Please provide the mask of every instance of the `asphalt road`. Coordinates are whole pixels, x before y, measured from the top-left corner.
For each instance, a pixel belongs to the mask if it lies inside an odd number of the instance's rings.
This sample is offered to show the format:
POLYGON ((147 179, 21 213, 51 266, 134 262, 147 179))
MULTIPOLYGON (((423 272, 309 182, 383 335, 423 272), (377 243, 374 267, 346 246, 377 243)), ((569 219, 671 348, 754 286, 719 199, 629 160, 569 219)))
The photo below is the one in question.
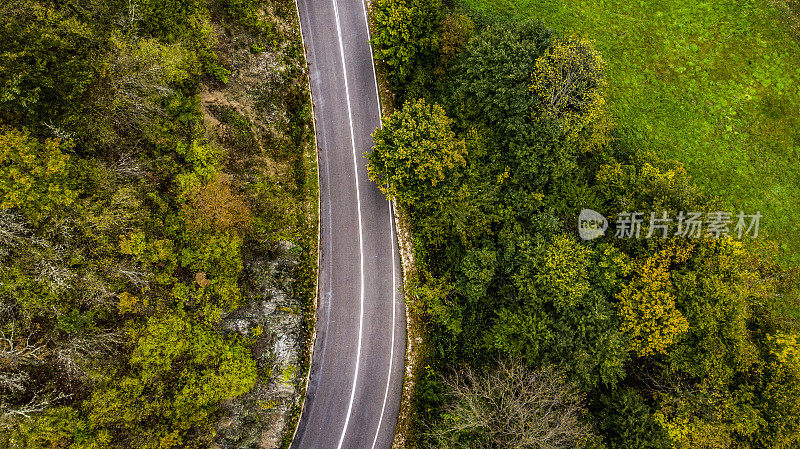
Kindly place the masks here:
POLYGON ((292 445, 293 449, 355 449, 390 448, 397 420, 403 380, 405 343, 405 308, 402 301, 400 263, 389 202, 368 177, 364 153, 372 147, 371 133, 380 125, 380 110, 364 2, 360 0, 297 0, 303 36, 307 51, 319 153, 321 234, 320 289, 315 340, 309 383, 302 416, 292 445))

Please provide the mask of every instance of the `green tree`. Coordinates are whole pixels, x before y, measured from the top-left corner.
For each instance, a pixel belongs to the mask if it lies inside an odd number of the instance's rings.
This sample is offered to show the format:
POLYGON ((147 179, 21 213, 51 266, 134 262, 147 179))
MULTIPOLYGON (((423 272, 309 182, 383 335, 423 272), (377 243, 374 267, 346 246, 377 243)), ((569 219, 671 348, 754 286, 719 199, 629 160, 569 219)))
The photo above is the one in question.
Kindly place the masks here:
POLYGON ((626 386, 620 386, 607 392, 603 392, 597 402, 591 409, 603 438, 603 445, 609 449, 670 449, 670 441, 666 432, 653 418, 654 410, 636 389, 626 386))
POLYGON ((423 64, 431 65, 438 42, 437 30, 442 17, 442 9, 441 0, 376 0, 372 7, 373 32, 372 40, 375 50, 375 57, 387 67, 390 80, 394 88, 402 93, 408 83, 423 64))
MULTIPOLYGON (((691 245, 684 241, 677 241, 652 256, 644 266, 661 278, 640 287, 647 297, 649 288, 663 282, 668 283, 659 287, 673 302, 672 314, 678 314, 682 328, 680 333, 672 333, 675 326, 663 321, 651 328, 660 329, 655 335, 665 336, 670 348, 660 347, 662 354, 642 362, 651 372, 645 390, 651 394, 656 404, 654 418, 668 434, 674 448, 706 448, 729 447, 739 442, 752 441, 759 433, 767 435, 769 427, 762 413, 758 395, 765 393, 764 381, 769 382, 763 373, 764 360, 760 360, 759 345, 764 346, 763 337, 759 337, 761 323, 752 315, 751 304, 766 303, 774 293, 772 283, 763 279, 747 265, 748 259, 740 242, 727 239, 700 240, 691 245), (653 266, 652 260, 663 260, 653 266)), ((645 329, 651 322, 644 316, 637 325, 645 329)), ((788 387, 784 393, 795 394, 792 387, 788 387)), ((656 344, 665 340, 653 339, 656 344)), ((791 428, 791 421, 783 421, 791 428)))
POLYGON ((12 427, 3 429, 2 423, 0 427, 7 432, 0 441, 0 448, 7 449, 20 447, 33 448, 49 448, 76 447, 69 445, 85 439, 88 427, 85 419, 81 417, 78 410, 70 407, 54 407, 27 419, 20 419, 18 423, 12 427))
POLYGON ((445 16, 441 23, 439 30, 439 43, 438 47, 439 59, 439 64, 436 68, 436 74, 443 77, 446 73, 475 32, 475 25, 472 19, 468 15, 454 12, 445 16))
POLYGON ((696 448, 709 449, 736 447, 736 443, 747 441, 764 423, 758 411, 754 406, 755 398, 751 389, 734 387, 718 390, 702 382, 694 385, 666 384, 673 391, 656 393, 657 403, 657 411, 653 414, 654 418, 667 433, 671 442, 671 447, 677 449, 692 449, 696 448))
POLYGON ((68 155, 62 152, 62 148, 70 148, 70 144, 63 144, 57 139, 47 139, 43 144, 27 133, 14 130, 0 134, 0 208, 7 209, 15 208, 24 212, 27 218, 35 222, 40 221, 59 208, 71 205, 78 195, 69 185, 70 166, 68 155))
POLYGON ((173 41, 189 32, 190 28, 199 25, 200 16, 203 12, 201 0, 137 0, 134 2, 137 12, 141 18, 137 23, 142 31, 167 42, 173 41))
POLYGON ((440 105, 429 105, 422 99, 405 104, 403 108, 385 119, 384 127, 374 132, 374 148, 368 155, 368 167, 371 178, 380 185, 382 191, 402 204, 421 209, 428 209, 453 197, 459 176, 459 169, 464 166, 465 145, 462 140, 457 139, 450 127, 451 122, 440 105))
POLYGON ((752 369, 757 361, 757 350, 749 328, 753 323, 751 304, 774 294, 769 282, 759 279, 759 275, 747 265, 746 252, 741 242, 727 239, 705 241, 696 247, 686 265, 673 270, 677 306, 689 322, 689 330, 669 354, 671 369, 685 373, 695 379, 703 379, 711 388, 724 389, 734 383, 737 376, 752 369))
POLYGON ((93 434, 111 433, 117 441, 128 440, 130 447, 147 448, 194 447, 209 443, 219 404, 223 399, 237 397, 250 389, 256 381, 255 362, 241 342, 234 337, 222 336, 203 324, 193 324, 179 314, 168 313, 148 319, 144 326, 132 332, 132 341, 135 345, 129 361, 132 370, 128 373, 113 369, 86 404, 93 434))
POLYGON ((557 235, 550 241, 544 238, 534 239, 521 248, 521 265, 512 277, 520 303, 501 309, 493 327, 484 337, 490 345, 504 354, 522 360, 531 365, 550 363, 561 366, 582 388, 588 390, 600 383, 612 384, 624 376, 624 363, 627 359, 626 348, 613 313, 612 303, 604 290, 618 291, 630 268, 625 256, 611 247, 603 247, 601 251, 596 252, 565 235, 557 235), (607 272, 592 266, 614 266, 607 272), (604 289, 597 288, 602 281, 604 289))
POLYGON ((760 400, 756 403, 766 423, 753 438, 756 444, 765 447, 769 446, 782 449, 797 447, 800 443, 800 340, 797 334, 783 331, 779 331, 767 336, 766 342, 767 356, 763 374, 758 389, 761 393, 760 400))
POLYGON ((200 283, 192 288, 181 284, 176 284, 173 290, 174 299, 190 307, 210 322, 218 322, 221 316, 241 305, 242 301, 242 294, 238 284, 238 279, 242 269, 242 239, 236 236, 228 234, 201 234, 188 241, 182 251, 180 259, 182 265, 195 273, 203 272, 207 277, 208 284, 200 283))
POLYGON ((611 215, 624 211, 700 211, 709 206, 709 202, 689 178, 682 163, 675 161, 654 161, 639 155, 629 163, 611 161, 600 166, 596 173, 595 188, 605 205, 607 214, 611 215))
POLYGON ((536 69, 536 61, 551 45, 552 31, 536 23, 526 22, 521 24, 495 24, 487 27, 471 39, 464 49, 460 62, 454 65, 452 90, 449 104, 456 117, 464 123, 478 122, 487 124, 498 133, 497 138, 503 141, 511 135, 523 130, 530 121, 530 113, 537 99, 530 90, 531 78, 536 69))
POLYGON ((43 2, 23 0, 13 0, 0 5, 0 40, 3 44, 3 50, 0 54, 0 123, 18 127, 29 127, 39 135, 52 134, 47 125, 62 129, 66 132, 80 125, 84 105, 91 101, 104 75, 103 57, 106 50, 105 43, 91 25, 43 2))
POLYGON ((555 123, 542 123, 527 127, 515 135, 508 138, 506 150, 512 178, 516 183, 515 187, 522 191, 530 191, 553 196, 560 194, 559 190, 566 184, 575 184, 581 180, 575 175, 580 172, 577 162, 578 148, 571 142, 563 138, 563 134, 555 123))

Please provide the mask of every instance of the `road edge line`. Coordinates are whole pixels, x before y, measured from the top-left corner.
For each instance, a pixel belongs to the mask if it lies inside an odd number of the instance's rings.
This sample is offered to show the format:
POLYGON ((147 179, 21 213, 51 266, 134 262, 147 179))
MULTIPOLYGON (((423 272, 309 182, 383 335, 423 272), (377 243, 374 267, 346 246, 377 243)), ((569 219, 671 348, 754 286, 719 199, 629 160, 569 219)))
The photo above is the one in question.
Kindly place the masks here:
MULTIPOLYGON (((407 217, 394 199, 390 200, 393 213, 396 239, 401 261, 400 268, 402 292, 401 296, 405 310, 406 334, 406 349, 404 357, 404 364, 400 405, 392 443, 392 449, 404 449, 406 445, 404 432, 411 409, 411 401, 416 380, 416 366, 419 348, 418 344, 422 344, 423 339, 415 329, 416 317, 410 309, 410 299, 407 294, 406 287, 412 278, 416 277, 416 271, 411 233, 407 225, 407 217)), ((381 125, 385 106, 391 113, 391 108, 383 103, 383 99, 378 81, 376 65, 371 39, 371 16, 367 14, 371 8, 372 0, 362 0, 369 39, 370 53, 372 57, 373 73, 379 106, 379 115, 381 119, 381 125)), ((387 94, 391 94, 387 87, 387 94)))
POLYGON ((299 410, 288 448, 293 446, 305 408, 312 365, 314 348, 317 336, 317 311, 319 303, 320 289, 319 280, 321 260, 321 206, 319 148, 317 139, 316 116, 316 106, 314 102, 310 78, 310 69, 307 56, 307 49, 303 32, 298 0, 294 0, 296 15, 305 64, 307 75, 306 85, 311 109, 311 119, 314 136, 314 148, 317 167, 316 171, 317 183, 317 227, 316 231, 317 237, 316 247, 317 255, 317 263, 312 311, 311 333, 307 347, 308 355, 308 368, 305 377, 299 410))

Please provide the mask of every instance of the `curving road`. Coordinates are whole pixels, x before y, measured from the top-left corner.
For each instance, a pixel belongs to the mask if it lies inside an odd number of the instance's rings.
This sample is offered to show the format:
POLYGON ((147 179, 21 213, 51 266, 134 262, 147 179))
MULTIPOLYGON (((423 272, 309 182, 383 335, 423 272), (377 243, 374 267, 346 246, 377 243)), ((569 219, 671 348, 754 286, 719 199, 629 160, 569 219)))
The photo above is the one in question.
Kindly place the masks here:
POLYGON ((405 308, 402 302, 400 264, 390 204, 374 183, 369 180, 363 155, 372 145, 371 133, 380 125, 380 110, 364 0, 296 0, 306 49, 315 117, 320 183, 321 251, 316 332, 309 382, 303 412, 292 445, 292 449, 387 449, 391 447, 400 403, 405 350, 405 308))

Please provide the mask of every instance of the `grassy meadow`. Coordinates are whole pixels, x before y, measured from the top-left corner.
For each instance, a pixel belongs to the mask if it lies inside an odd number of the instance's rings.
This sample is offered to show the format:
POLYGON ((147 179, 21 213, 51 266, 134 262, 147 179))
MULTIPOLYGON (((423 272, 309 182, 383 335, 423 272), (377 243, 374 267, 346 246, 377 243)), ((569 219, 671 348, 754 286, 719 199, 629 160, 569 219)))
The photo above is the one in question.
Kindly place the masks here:
POLYGON ((776 249, 779 260, 800 264, 800 38, 781 9, 766 0, 701 2, 690 0, 639 1, 619 0, 462 0, 462 5, 492 18, 540 20, 566 35, 586 36, 593 40, 607 62, 608 99, 616 121, 643 138, 659 156, 682 161, 696 183, 708 194, 718 196, 728 209, 752 214, 761 210, 763 246, 776 249))

